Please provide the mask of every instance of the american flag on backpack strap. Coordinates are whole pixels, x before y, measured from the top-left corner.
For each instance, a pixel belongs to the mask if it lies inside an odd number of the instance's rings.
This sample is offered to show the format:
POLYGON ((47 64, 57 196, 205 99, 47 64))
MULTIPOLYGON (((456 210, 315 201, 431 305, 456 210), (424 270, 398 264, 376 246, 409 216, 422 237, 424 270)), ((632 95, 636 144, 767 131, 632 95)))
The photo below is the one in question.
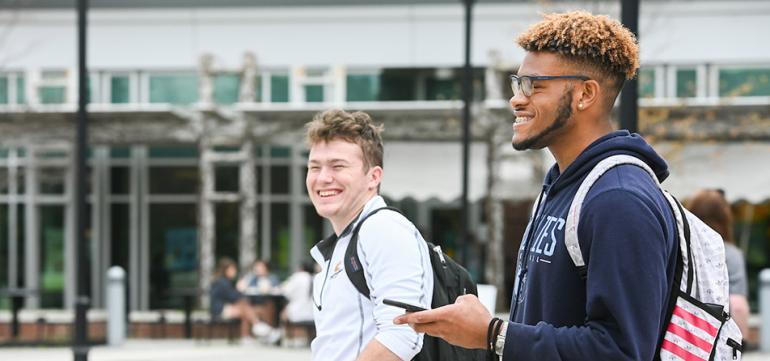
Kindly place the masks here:
POLYGON ((676 304, 661 347, 660 354, 661 360, 707 361, 713 349, 721 324, 720 320, 679 296, 676 304))

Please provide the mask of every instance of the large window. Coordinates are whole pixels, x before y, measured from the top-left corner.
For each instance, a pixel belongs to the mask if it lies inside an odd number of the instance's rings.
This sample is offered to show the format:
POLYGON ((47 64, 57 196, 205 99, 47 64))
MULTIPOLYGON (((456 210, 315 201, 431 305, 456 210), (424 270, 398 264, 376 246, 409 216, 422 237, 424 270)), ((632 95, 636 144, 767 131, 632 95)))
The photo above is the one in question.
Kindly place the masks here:
POLYGON ((270 260, 272 267, 276 270, 288 271, 290 258, 290 248, 289 217, 289 206, 285 203, 274 203, 270 206, 271 216, 271 230, 270 234, 271 250, 270 260))
POLYGON ((271 102, 276 103, 285 103, 289 101, 289 75, 271 75, 270 86, 271 102))
POLYGON ((163 166, 154 166, 149 168, 149 186, 151 194, 194 194, 198 192, 199 176, 198 167, 194 166, 173 167, 163 166))
POLYGON ((46 205, 39 207, 40 213, 40 223, 39 227, 40 233, 40 283, 41 308, 62 308, 64 305, 63 295, 64 285, 64 257, 65 213, 63 205, 46 205))
POLYGON ((233 74, 217 74, 214 78, 214 101, 218 104, 232 104, 238 102, 241 78, 239 74, 233 74))
POLYGON ((655 98, 655 68, 641 68, 638 73, 638 96, 641 98, 655 98))
POLYGON ((187 104, 198 102, 198 78, 196 74, 186 73, 178 73, 176 74, 151 74, 149 77, 149 102, 154 103, 187 104))
POLYGON ((149 296, 151 309, 164 308, 176 308, 182 306, 182 300, 178 297, 174 297, 174 290, 196 288, 198 279, 197 214, 197 207, 193 204, 151 204, 149 213, 150 227, 150 261, 150 292, 149 296))
POLYGON ((0 104, 8 104, 9 102, 9 81, 7 77, 0 76, 0 104))
MULTIPOLYGON (((383 70, 379 79, 381 86, 378 93, 379 100, 388 101, 434 100, 459 100, 461 96, 461 87, 462 71, 458 68, 444 68, 440 69, 430 68, 416 69, 387 69, 383 70)), ((484 99, 484 69, 475 67, 472 80, 474 99, 479 100, 484 99)))
POLYGON ((219 203, 215 204, 215 258, 216 262, 223 257, 227 257, 237 262, 239 258, 240 211, 240 207, 239 203, 226 202, 228 203, 219 203))
POLYGON ((25 80, 23 76, 19 75, 18 74, 16 84, 17 92, 16 90, 17 98, 17 104, 25 104, 26 102, 26 95, 25 90, 26 92, 25 80))
POLYGON ((695 97, 697 94, 697 73, 695 69, 676 69, 676 97, 683 98, 695 97))
POLYGON ((8 73, 4 74, 0 74, 0 104, 25 104, 25 86, 23 74, 19 73, 8 73), (13 95, 13 94, 15 94, 15 99, 13 95))
POLYGON ((758 276, 760 271, 770 267, 770 225, 770 202, 756 204, 752 204, 745 202, 739 202, 733 206, 733 210, 735 217, 735 239, 739 246, 745 250, 745 254, 749 289, 749 298, 752 310, 757 311, 759 308, 759 281, 758 276))
POLYGON ((347 90, 346 101, 375 101, 379 99, 380 93, 380 78, 378 74, 347 74, 346 87, 347 90))
POLYGON ((735 69, 719 69, 719 97, 725 97, 754 96, 770 96, 770 68, 739 68, 735 69))
POLYGON ((324 102, 324 85, 312 84, 314 85, 305 85, 305 98, 306 102, 324 102))
POLYGON ((43 71, 41 84, 39 87, 40 104, 61 104, 66 102, 66 90, 67 74, 63 71, 43 71))
POLYGON ((129 76, 117 76, 113 75, 110 79, 110 102, 114 104, 122 104, 130 102, 130 80, 129 76))

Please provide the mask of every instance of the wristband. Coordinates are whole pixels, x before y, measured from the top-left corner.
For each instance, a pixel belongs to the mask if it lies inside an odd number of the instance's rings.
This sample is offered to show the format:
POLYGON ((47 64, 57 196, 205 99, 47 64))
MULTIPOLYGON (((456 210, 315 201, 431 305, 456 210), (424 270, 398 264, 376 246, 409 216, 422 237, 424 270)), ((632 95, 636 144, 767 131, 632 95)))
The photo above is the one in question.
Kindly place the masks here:
POLYGON ((490 321, 488 326, 487 337, 486 342, 487 340, 487 347, 488 351, 494 352, 494 346, 496 335, 499 331, 502 321, 499 317, 493 317, 490 321))

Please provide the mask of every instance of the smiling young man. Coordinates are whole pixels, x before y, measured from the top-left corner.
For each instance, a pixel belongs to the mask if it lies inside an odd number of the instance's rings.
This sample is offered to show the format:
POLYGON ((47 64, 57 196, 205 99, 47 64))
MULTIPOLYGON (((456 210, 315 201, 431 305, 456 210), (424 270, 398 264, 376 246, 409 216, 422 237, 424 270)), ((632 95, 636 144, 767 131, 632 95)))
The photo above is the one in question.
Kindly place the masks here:
POLYGON ((322 270, 315 276, 313 287, 314 315, 317 334, 311 345, 314 360, 409 360, 421 350, 423 336, 406 326, 393 325, 392 319, 404 311, 381 303, 385 297, 429 308, 432 300, 433 278, 427 245, 414 225, 399 213, 385 210, 373 214, 362 223, 358 236, 358 254, 361 264, 345 262, 345 254, 353 231, 360 221, 375 210, 387 206, 378 193, 383 174, 383 146, 380 127, 375 125, 367 114, 360 112, 350 113, 340 110, 330 110, 319 114, 306 125, 307 144, 310 149, 306 184, 309 196, 319 215, 329 220, 335 233, 318 243, 310 252, 322 270), (345 267, 362 267, 370 293, 369 298, 358 292, 347 276, 345 267))
POLYGON ((549 148, 557 162, 548 173, 519 251, 509 322, 496 322, 474 296, 462 296, 452 305, 398 317, 396 323, 409 323, 418 331, 441 337, 454 344, 471 348, 490 348, 505 360, 652 360, 665 324, 667 302, 674 278, 678 240, 675 236, 675 222, 668 204, 654 179, 643 168, 628 164, 612 168, 599 178, 585 197, 576 230, 583 259, 587 265, 583 279, 565 246, 566 222, 571 203, 584 179, 597 163, 613 155, 630 155, 645 162, 662 182, 668 175, 667 164, 640 136, 624 131, 613 131, 610 116, 614 102, 625 80, 633 77, 638 67, 638 48, 634 36, 618 22, 605 16, 595 16, 582 11, 559 14, 550 14, 519 37, 518 44, 527 52, 517 74, 511 77, 513 93, 510 103, 515 113, 513 147, 518 150, 549 148))

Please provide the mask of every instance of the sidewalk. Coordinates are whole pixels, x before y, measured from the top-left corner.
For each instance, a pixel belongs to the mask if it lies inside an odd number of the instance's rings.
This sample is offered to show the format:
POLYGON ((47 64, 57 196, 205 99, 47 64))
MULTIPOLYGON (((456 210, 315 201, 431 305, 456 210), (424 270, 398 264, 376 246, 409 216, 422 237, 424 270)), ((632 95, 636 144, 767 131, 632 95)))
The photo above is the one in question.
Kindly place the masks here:
MULTIPOLYGON (((117 347, 98 346, 90 349, 88 361, 209 361, 213 360, 244 361, 264 360, 269 361, 305 361, 310 360, 311 354, 309 348, 292 349, 267 346, 257 344, 249 345, 227 344, 223 339, 205 343, 186 340, 129 340, 124 345, 117 347)), ((74 359, 71 348, 0 348, 0 360, 39 361, 66 361, 74 359)))
MULTIPOLYGON (((182 340, 131 340, 119 347, 98 346, 90 350, 88 361, 205 361, 216 360, 239 361, 305 361, 310 360, 311 354, 309 348, 291 349, 258 345, 230 345, 221 340, 204 343, 182 340)), ((0 348, 0 360, 43 361, 60 361, 73 360, 71 348, 0 348)), ((770 361, 770 353, 751 352, 743 355, 743 361, 770 361)))

